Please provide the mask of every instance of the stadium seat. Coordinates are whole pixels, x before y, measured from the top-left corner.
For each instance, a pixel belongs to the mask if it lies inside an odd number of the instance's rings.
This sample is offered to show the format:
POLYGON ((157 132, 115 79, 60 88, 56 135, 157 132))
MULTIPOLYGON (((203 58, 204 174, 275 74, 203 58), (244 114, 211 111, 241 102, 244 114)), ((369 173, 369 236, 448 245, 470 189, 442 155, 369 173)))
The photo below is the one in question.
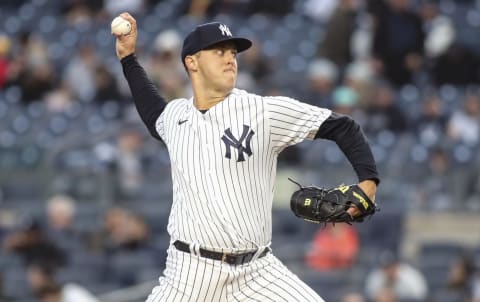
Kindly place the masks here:
POLYGON ((449 242, 426 242, 421 245, 418 258, 419 263, 423 263, 424 265, 433 266, 444 263, 444 264, 448 264, 458 257, 462 255, 465 250, 465 246, 459 243, 449 242))

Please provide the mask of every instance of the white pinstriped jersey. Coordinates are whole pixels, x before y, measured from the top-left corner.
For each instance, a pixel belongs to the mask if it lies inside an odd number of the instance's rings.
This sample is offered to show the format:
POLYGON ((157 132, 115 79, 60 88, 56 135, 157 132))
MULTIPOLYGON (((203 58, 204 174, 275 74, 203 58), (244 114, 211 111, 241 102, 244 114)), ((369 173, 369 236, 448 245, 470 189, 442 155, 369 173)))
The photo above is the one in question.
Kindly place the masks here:
POLYGON ((194 108, 193 99, 179 99, 170 101, 156 122, 156 130, 167 146, 171 160, 173 187, 173 202, 168 227, 172 242, 176 240, 199 244, 204 248, 234 252, 254 249, 271 244, 272 206, 277 157, 285 147, 296 144, 306 139, 313 139, 320 126, 331 114, 330 110, 313 106, 285 97, 263 97, 234 88, 227 98, 209 109, 205 114, 194 108))

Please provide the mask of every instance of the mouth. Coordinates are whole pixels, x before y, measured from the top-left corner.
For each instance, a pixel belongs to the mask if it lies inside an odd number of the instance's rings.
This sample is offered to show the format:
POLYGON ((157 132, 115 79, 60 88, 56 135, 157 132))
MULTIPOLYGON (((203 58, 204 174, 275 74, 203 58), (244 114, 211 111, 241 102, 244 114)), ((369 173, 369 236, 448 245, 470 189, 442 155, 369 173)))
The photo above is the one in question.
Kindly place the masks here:
POLYGON ((235 70, 231 68, 227 68, 229 69, 225 69, 224 72, 227 73, 225 72, 230 72, 235 73, 235 70))

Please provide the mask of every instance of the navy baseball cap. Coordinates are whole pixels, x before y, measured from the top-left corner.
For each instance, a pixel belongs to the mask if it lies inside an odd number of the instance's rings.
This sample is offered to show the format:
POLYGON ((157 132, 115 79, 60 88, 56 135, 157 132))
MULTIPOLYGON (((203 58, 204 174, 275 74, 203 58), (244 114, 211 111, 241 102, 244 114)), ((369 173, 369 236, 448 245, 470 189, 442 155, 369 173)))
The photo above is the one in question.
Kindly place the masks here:
POLYGON ((199 25, 187 35, 185 39, 184 39, 181 56, 183 65, 186 56, 195 54, 197 52, 220 42, 231 41, 235 44, 238 52, 244 51, 251 47, 252 43, 249 39, 238 37, 233 35, 230 30, 225 24, 217 22, 212 22, 199 25))

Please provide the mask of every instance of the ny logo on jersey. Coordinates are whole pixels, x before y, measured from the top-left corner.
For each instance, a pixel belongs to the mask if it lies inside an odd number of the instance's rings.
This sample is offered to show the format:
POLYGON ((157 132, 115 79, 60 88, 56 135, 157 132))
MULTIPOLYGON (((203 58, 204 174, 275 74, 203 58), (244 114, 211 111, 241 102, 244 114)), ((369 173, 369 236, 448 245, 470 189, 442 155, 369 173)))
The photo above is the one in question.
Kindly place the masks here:
POLYGON ((220 29, 223 36, 229 36, 231 37, 232 35, 229 29, 226 25, 222 24, 219 25, 219 29, 220 29))
POLYGON ((235 138, 230 129, 231 128, 226 129, 224 134, 221 139, 225 144, 226 148, 226 152, 225 157, 229 159, 231 158, 231 147, 232 147, 238 150, 238 157, 237 162, 245 161, 244 152, 249 156, 253 155, 252 154, 250 143, 252 138, 255 133, 249 126, 243 124, 243 131, 239 139, 235 138), (245 146, 242 145, 245 140, 245 146))

